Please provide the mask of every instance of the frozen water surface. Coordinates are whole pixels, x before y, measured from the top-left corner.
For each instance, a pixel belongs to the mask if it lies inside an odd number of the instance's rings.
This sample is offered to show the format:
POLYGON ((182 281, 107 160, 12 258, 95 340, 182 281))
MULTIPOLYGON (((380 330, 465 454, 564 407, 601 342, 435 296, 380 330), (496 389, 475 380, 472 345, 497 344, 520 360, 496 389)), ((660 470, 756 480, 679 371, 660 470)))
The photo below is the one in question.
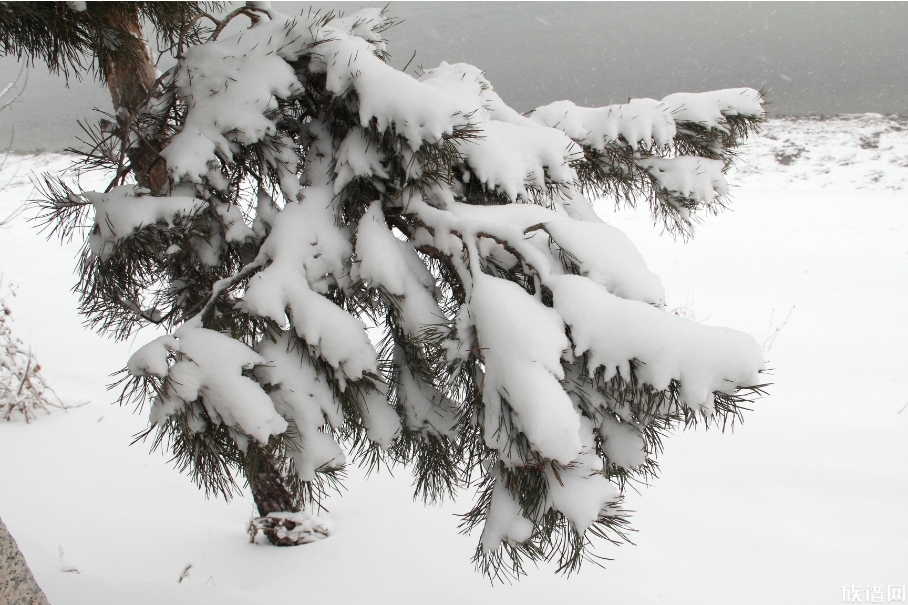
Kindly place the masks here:
MULTIPOLYGON (((408 71, 438 65, 441 61, 470 63, 484 69, 505 101, 520 112, 565 98, 589 108, 624 102, 629 98, 656 98, 680 91, 695 92, 742 86, 767 87, 774 104, 769 110, 776 115, 828 115, 853 112, 905 113, 908 109, 908 79, 900 76, 908 59, 908 5, 901 3, 749 3, 727 2, 694 3, 548 2, 396 2, 389 5, 392 14, 404 21, 387 33, 393 66, 401 70, 417 51, 408 71)), ((0 122, 0 141, 8 141, 11 124, 16 123, 15 150, 61 150, 81 133, 74 121, 90 115, 93 107, 110 110, 109 92, 90 77, 79 83, 73 79, 69 92, 61 79, 48 75, 42 67, 31 70, 28 87, 14 118, 5 115, 0 122), (68 97, 65 105, 58 102, 62 94, 68 97)), ((297 13, 311 6, 348 13, 371 4, 366 2, 275 2, 283 13, 297 13)), ((20 68, 13 57, 0 60, 0 82, 11 82, 20 68)))

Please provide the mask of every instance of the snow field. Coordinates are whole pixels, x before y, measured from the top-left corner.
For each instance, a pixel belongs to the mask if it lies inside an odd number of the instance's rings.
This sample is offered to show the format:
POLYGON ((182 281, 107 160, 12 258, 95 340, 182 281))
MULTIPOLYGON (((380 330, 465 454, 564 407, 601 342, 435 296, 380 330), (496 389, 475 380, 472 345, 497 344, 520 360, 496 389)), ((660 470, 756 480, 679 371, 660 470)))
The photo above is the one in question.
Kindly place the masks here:
MULTIPOLYGON (((326 502, 335 531, 329 539, 290 550, 251 545, 242 530, 253 512, 248 496, 226 504, 207 500, 160 455, 148 456, 143 445, 127 447, 130 435, 145 427, 146 417, 108 404, 107 376, 155 334, 141 334, 131 343, 111 343, 80 328, 72 293, 75 244, 62 248, 37 236, 21 218, 0 233, 3 280, 19 284, 11 303, 16 333, 34 347, 51 384, 68 402, 93 401, 84 407, 44 417, 37 424, 0 424, 0 512, 52 603, 264 603, 277 599, 345 603, 363 601, 465 603, 555 603, 575 600, 623 603, 839 603, 842 584, 908 584, 908 521, 905 517, 908 411, 897 413, 908 400, 903 302, 908 286, 908 194, 899 189, 908 172, 899 160, 908 148, 905 135, 889 118, 862 116, 824 122, 771 120, 765 137, 746 150, 740 173, 728 176, 734 198, 731 211, 707 219, 691 243, 680 243, 659 235, 644 212, 596 207, 603 219, 627 233, 665 289, 669 308, 711 324, 749 332, 763 346, 774 384, 732 435, 698 430, 668 439, 660 478, 639 497, 629 489, 626 507, 634 511, 635 546, 603 547, 608 570, 588 566, 567 581, 541 569, 514 586, 490 586, 468 563, 478 536, 458 537, 454 513, 466 511, 470 496, 434 509, 411 502, 406 470, 365 480, 353 469, 346 494, 326 502), (880 134, 877 151, 863 148, 854 126, 880 134), (826 161, 826 156, 855 158, 846 167, 826 161), (783 149, 805 149, 785 164, 783 149), (877 181, 862 178, 876 169, 884 173, 877 181)), ((32 192, 24 177, 33 170, 60 170, 66 158, 43 156, 9 159, 0 182, 20 170, 1 195, 0 216, 32 192)))

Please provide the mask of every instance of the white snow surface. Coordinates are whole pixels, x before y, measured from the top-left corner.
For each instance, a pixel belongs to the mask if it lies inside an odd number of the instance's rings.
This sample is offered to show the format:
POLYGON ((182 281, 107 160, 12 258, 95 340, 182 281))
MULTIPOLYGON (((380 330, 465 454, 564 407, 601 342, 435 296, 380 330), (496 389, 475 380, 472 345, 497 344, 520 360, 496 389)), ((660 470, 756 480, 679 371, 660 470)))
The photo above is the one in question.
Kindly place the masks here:
POLYGON ((491 189, 502 189, 513 202, 520 195, 526 199, 528 185, 544 190, 547 176, 554 182, 567 183, 573 182, 574 174, 568 163, 583 156, 581 148, 565 135, 556 129, 546 129, 497 121, 489 121, 477 125, 476 130, 477 139, 458 141, 456 147, 473 170, 477 178, 491 189))
POLYGON ((322 467, 331 468, 341 468, 346 461, 346 456, 332 436, 318 430, 328 421, 335 429, 343 425, 343 416, 334 399, 331 388, 326 379, 319 376, 310 360, 305 357, 303 352, 291 348, 287 333, 275 343, 265 338, 256 349, 266 362, 255 370, 260 383, 278 387, 269 393, 278 411, 286 417, 294 419, 299 437, 299 448, 293 452, 298 474, 303 481, 314 480, 316 470, 322 467))
MULTIPOLYGON (((269 436, 285 432, 288 424, 275 410, 271 400, 258 383, 243 375, 243 371, 265 363, 265 359, 255 352, 229 336, 211 330, 184 325, 173 334, 179 339, 179 351, 186 357, 179 360, 169 371, 171 389, 162 398, 169 399, 174 396, 187 403, 200 399, 213 420, 222 421, 225 425, 238 428, 262 443, 267 443, 269 436)), ((151 413, 155 413, 156 401, 151 413)))
POLYGON ((667 96, 661 101, 645 98, 631 100, 627 103, 596 108, 579 107, 569 101, 558 101, 535 109, 529 116, 530 120, 544 126, 561 130, 571 138, 600 151, 608 144, 621 141, 636 150, 640 144, 645 148, 669 145, 677 131, 677 122, 694 122, 706 127, 725 129, 726 116, 761 116, 765 114, 761 106, 762 98, 758 91, 748 88, 739 88, 696 93, 678 93, 667 96))
MULTIPOLYGON (((326 603, 418 601, 431 591, 438 603, 564 602, 609 596, 626 603, 687 603, 840 602, 843 585, 908 585, 901 562, 908 559, 908 521, 902 512, 908 489, 903 469, 908 457, 905 366, 908 358, 896 335, 908 332, 901 304, 908 287, 908 199, 906 193, 908 137, 899 119, 868 115, 822 120, 769 120, 764 138, 746 146, 738 173, 731 173, 732 210, 706 220, 690 244, 660 237, 644 212, 615 211, 605 202, 596 206, 602 219, 625 232, 665 287, 667 309, 712 324, 737 327, 762 342, 774 384, 733 435, 699 431, 671 437, 660 460, 663 476, 639 496, 629 491, 626 507, 634 510, 635 546, 602 548, 613 559, 604 571, 590 566, 568 581, 539 569, 515 586, 491 587, 468 563, 477 536, 459 537, 452 513, 467 510, 470 494, 436 509, 411 503, 408 482, 379 475, 366 481, 355 471, 344 498, 332 497, 325 515, 337 528, 330 538, 290 550, 250 544, 243 531, 252 509, 248 496, 228 504, 207 500, 159 454, 149 457, 142 446, 127 447, 131 435, 145 426, 145 417, 105 403, 112 397, 102 387, 136 344, 108 342, 81 329, 70 289, 77 242, 61 248, 35 234, 21 218, 0 233, 4 278, 19 285, 11 299, 17 333, 34 348, 53 387, 70 402, 93 401, 83 407, 42 418, 37 424, 0 424, 0 512, 54 605, 108 603, 258 603, 306 596, 326 603), (702 569, 710 569, 710 583, 701 582, 702 569)), ((69 159, 58 156, 12 156, 4 168, 0 215, 34 194, 24 176, 33 170, 61 171, 69 159)), ((580 527, 596 505, 612 497, 607 486, 586 504, 570 498, 559 504, 580 527)), ((548 365, 553 383, 563 343, 546 343, 552 359, 520 361, 548 365)), ((585 442, 545 445, 576 457, 583 468, 585 442)), ((162 371, 160 354, 148 350, 135 364, 152 372, 162 371)), ((394 425, 379 411, 375 431, 393 437, 394 425)), ((306 272, 313 295, 329 271, 306 272)), ((552 221, 556 212, 526 218, 524 228, 552 221)), ((587 480, 580 471, 563 482, 569 494, 573 482, 587 480)), ((602 295, 643 308, 647 305, 606 292, 602 295)), ((509 524, 502 536, 519 537, 520 527, 509 524)), ((160 334, 142 333, 135 342, 146 343, 160 334)), ((541 335, 554 318, 539 317, 541 335)))
POLYGON ((762 351, 752 337, 742 332, 720 327, 701 325, 691 320, 675 316, 641 302, 619 298, 600 285, 578 276, 564 275, 551 278, 548 284, 553 293, 555 308, 570 328, 575 354, 589 353, 591 371, 603 366, 606 381, 618 374, 630 380, 630 360, 639 361, 635 371, 642 381, 660 390, 667 388, 673 378, 681 381, 680 400, 690 408, 711 413, 713 392, 734 393, 736 387, 760 384, 759 371, 764 369, 762 351))
POLYGON ((483 547, 486 552, 493 550, 503 539, 515 543, 524 541, 532 535, 533 523, 522 515, 519 504, 500 480, 496 480, 496 484, 493 490, 489 514, 480 538, 483 547))
POLYGON ((271 400, 258 383, 243 375, 243 371, 265 364, 267 360, 243 344, 226 335, 207 329, 193 327, 187 324, 182 326, 172 335, 165 335, 140 348, 128 361, 127 366, 131 374, 136 376, 153 375, 169 378, 166 389, 153 402, 150 413, 150 423, 161 424, 175 412, 200 399, 210 417, 229 426, 238 428, 265 444, 271 435, 283 433, 287 428, 287 422, 275 410, 271 400), (178 357, 173 365, 168 367, 167 355, 171 352, 177 353, 178 357))
POLYGON ((387 177, 387 172, 381 163, 382 159, 375 146, 366 139, 363 129, 353 128, 341 144, 337 154, 337 177, 334 183, 334 194, 338 193, 355 177, 379 175, 381 177, 387 177))
POLYGON ((737 165, 738 181, 754 187, 766 188, 783 187, 797 190, 832 189, 881 190, 899 191, 908 188, 908 118, 895 116, 883 116, 876 114, 856 114, 834 117, 786 118, 768 120, 758 139, 745 145, 745 149, 754 151, 745 154, 737 165))
POLYGON ((501 421, 501 407, 504 399, 518 414, 521 425, 514 428, 523 431, 541 456, 568 464, 579 454, 581 445, 579 416, 559 381, 565 377, 560 361, 562 354, 569 346, 562 319, 556 311, 544 305, 513 282, 480 274, 474 277, 474 289, 466 310, 474 319, 485 366, 483 394, 486 445, 497 450, 504 461, 520 460, 509 446, 508 436, 516 431, 501 421))
POLYGON ((382 287, 387 293, 396 296, 400 308, 401 326, 408 335, 417 336, 423 328, 437 324, 446 323, 445 315, 439 307, 433 295, 435 284, 434 278, 411 246, 396 238, 387 226, 379 202, 374 202, 367 213, 361 218, 357 231, 356 254, 357 263, 353 266, 353 278, 358 277, 373 287, 382 287))
POLYGON ((624 468, 632 468, 644 464, 646 459, 643 437, 633 425, 627 422, 621 422, 607 414, 598 430, 603 440, 603 448, 610 462, 624 468))

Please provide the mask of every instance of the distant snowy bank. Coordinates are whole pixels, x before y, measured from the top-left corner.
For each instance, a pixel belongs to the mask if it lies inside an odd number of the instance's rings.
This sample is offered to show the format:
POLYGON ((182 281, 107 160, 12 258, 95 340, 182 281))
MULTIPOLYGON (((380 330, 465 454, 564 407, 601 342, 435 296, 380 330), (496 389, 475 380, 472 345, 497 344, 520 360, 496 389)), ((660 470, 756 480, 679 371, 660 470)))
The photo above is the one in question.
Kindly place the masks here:
POLYGON ((875 114, 853 114, 831 117, 786 117, 767 120, 759 135, 741 147, 741 160, 737 166, 737 174, 729 177, 730 184, 755 188, 797 188, 876 189, 901 190, 908 187, 908 118, 875 114))

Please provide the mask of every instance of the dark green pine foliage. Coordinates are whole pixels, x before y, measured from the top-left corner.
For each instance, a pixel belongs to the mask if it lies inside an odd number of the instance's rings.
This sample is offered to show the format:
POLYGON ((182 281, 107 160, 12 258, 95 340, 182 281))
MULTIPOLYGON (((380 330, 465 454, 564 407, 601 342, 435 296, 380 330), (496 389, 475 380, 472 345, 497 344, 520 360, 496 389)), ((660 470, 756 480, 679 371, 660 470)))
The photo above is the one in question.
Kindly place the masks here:
POLYGON ((185 47, 200 43, 203 30, 199 21, 207 12, 219 8, 220 2, 91 2, 82 10, 74 10, 69 2, 12 2, 0 5, 0 52, 26 60, 30 64, 41 59, 52 72, 77 77, 84 73, 92 73, 105 82, 110 78, 112 68, 134 72, 144 71, 146 49, 135 33, 143 22, 150 24, 158 35, 162 50, 179 55, 185 47))

